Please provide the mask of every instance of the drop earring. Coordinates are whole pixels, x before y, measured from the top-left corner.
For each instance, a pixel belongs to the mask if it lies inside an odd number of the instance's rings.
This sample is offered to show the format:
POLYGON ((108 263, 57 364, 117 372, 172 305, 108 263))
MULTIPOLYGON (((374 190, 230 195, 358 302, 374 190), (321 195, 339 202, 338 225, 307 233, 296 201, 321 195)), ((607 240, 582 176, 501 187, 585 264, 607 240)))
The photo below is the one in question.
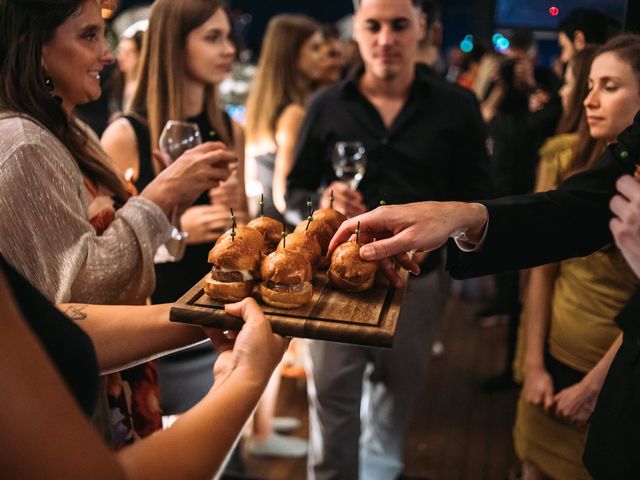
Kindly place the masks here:
POLYGON ((58 96, 53 93, 54 89, 54 84, 53 80, 50 76, 46 75, 45 76, 45 87, 46 87, 48 91, 50 96, 59 103, 61 104, 63 99, 59 96, 58 96))

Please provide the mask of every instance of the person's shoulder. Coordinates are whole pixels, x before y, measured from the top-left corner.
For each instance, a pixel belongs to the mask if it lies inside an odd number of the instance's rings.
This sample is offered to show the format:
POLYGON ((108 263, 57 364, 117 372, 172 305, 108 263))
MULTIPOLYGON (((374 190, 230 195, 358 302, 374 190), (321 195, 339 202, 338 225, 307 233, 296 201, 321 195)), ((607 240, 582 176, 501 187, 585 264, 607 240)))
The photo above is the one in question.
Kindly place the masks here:
POLYGON ((307 109, 308 111, 324 107, 331 107, 334 103, 343 97, 345 89, 347 86, 347 80, 343 80, 335 84, 320 88, 310 98, 308 102, 307 109))
POLYGON ((57 138, 46 128, 42 124, 32 117, 26 114, 11 112, 2 112, 0 115, 0 136, 4 145, 8 147, 3 151, 2 158, 5 160, 14 155, 18 151, 36 148, 44 148, 57 150, 61 145, 57 138))

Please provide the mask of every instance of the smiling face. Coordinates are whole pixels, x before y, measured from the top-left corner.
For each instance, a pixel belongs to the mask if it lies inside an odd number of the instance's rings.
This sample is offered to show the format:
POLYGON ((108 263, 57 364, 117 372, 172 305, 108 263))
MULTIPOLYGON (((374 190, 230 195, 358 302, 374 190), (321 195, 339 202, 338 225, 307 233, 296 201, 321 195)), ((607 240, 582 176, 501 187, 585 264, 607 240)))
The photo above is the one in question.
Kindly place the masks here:
POLYGON ((114 57, 105 40, 104 31, 104 22, 101 16, 98 3, 93 0, 86 0, 81 8, 56 29, 52 38, 42 46, 42 66, 54 82, 54 93, 62 98, 62 104, 66 111, 70 112, 78 105, 92 101, 101 96, 100 74, 104 66, 113 62, 114 57))
POLYGON ((584 102, 586 110, 587 119, 592 137, 610 142, 615 141, 616 137, 627 127, 632 124, 634 116, 640 109, 640 85, 637 72, 634 72, 628 63, 623 61, 614 52, 606 52, 596 57, 593 62, 589 77, 589 87, 590 91, 584 102))
POLYGON ((410 0, 363 0, 355 15, 354 38, 358 44, 367 71, 380 80, 391 80, 401 75, 413 72, 414 60, 419 40, 423 38, 425 30, 425 18, 418 8, 414 6, 410 0))
POLYGON ((315 80, 320 77, 322 64, 322 49, 324 38, 321 32, 317 31, 306 40, 301 47, 298 56, 297 63, 298 71, 308 78, 308 79, 315 80))
POLYGON ((230 27, 228 19, 223 9, 219 8, 208 20, 191 31, 187 36, 185 50, 186 63, 185 68, 187 76, 192 80, 206 84, 218 84, 230 74, 235 52, 235 48, 230 39, 230 27))

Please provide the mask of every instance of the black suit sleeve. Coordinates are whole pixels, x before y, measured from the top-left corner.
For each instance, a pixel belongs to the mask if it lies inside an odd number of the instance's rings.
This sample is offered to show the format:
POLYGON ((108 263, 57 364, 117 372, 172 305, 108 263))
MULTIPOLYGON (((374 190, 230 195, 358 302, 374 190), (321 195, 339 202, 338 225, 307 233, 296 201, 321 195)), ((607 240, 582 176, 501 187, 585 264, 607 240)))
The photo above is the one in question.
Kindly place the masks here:
POLYGON ((478 103, 474 96, 469 95, 462 98, 464 102, 460 110, 464 115, 464 119, 461 123, 461 129, 458 133, 453 161, 457 163, 456 171, 451 177, 452 183, 449 190, 452 194, 450 198, 458 200, 475 200, 493 197, 493 187, 489 170, 489 162, 486 144, 486 127, 481 115, 478 103))
POLYGON ((634 120, 634 124, 621 134, 618 144, 609 146, 592 168, 568 178, 556 191, 527 195, 507 197, 483 202, 489 210, 489 224, 485 243, 480 252, 462 253, 451 241, 448 250, 448 268, 454 278, 464 278, 530 267, 577 256, 585 256, 612 241, 608 223, 611 217, 609 202, 615 191, 615 182, 621 175, 633 173, 640 154, 640 112, 634 120))

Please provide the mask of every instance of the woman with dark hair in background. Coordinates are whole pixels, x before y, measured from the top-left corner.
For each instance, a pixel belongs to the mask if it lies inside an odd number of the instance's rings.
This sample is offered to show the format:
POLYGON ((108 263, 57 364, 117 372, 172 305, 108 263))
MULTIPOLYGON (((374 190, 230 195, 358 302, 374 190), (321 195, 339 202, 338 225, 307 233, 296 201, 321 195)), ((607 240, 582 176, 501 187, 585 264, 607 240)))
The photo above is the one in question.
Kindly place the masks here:
POLYGON ((263 187, 264 197, 264 215, 282 220, 282 214, 285 210, 285 200, 286 178, 292 167, 294 147, 305 110, 305 104, 321 72, 320 68, 322 55, 323 36, 319 25, 306 16, 285 14, 274 16, 270 21, 266 30, 255 80, 247 102, 247 155, 255 160, 258 178, 263 187))
MULTIPOLYGON (((73 116, 74 107, 100 97, 100 71, 114 60, 104 39, 104 24, 98 3, 93 0, 1 0, 0 5, 0 172, 0 254, 51 301, 108 304, 143 304, 155 286, 153 259, 155 251, 170 239, 171 226, 167 216, 190 205, 201 192, 213 187, 228 176, 229 164, 236 158, 217 143, 206 143, 186 153, 133 199, 123 178, 87 127, 73 116)), ((123 372, 128 387, 120 381, 119 375, 105 377, 105 389, 111 401, 108 419, 106 402, 99 411, 102 430, 115 446, 121 446, 160 428, 160 413, 157 407, 155 371, 147 365, 123 372)))

